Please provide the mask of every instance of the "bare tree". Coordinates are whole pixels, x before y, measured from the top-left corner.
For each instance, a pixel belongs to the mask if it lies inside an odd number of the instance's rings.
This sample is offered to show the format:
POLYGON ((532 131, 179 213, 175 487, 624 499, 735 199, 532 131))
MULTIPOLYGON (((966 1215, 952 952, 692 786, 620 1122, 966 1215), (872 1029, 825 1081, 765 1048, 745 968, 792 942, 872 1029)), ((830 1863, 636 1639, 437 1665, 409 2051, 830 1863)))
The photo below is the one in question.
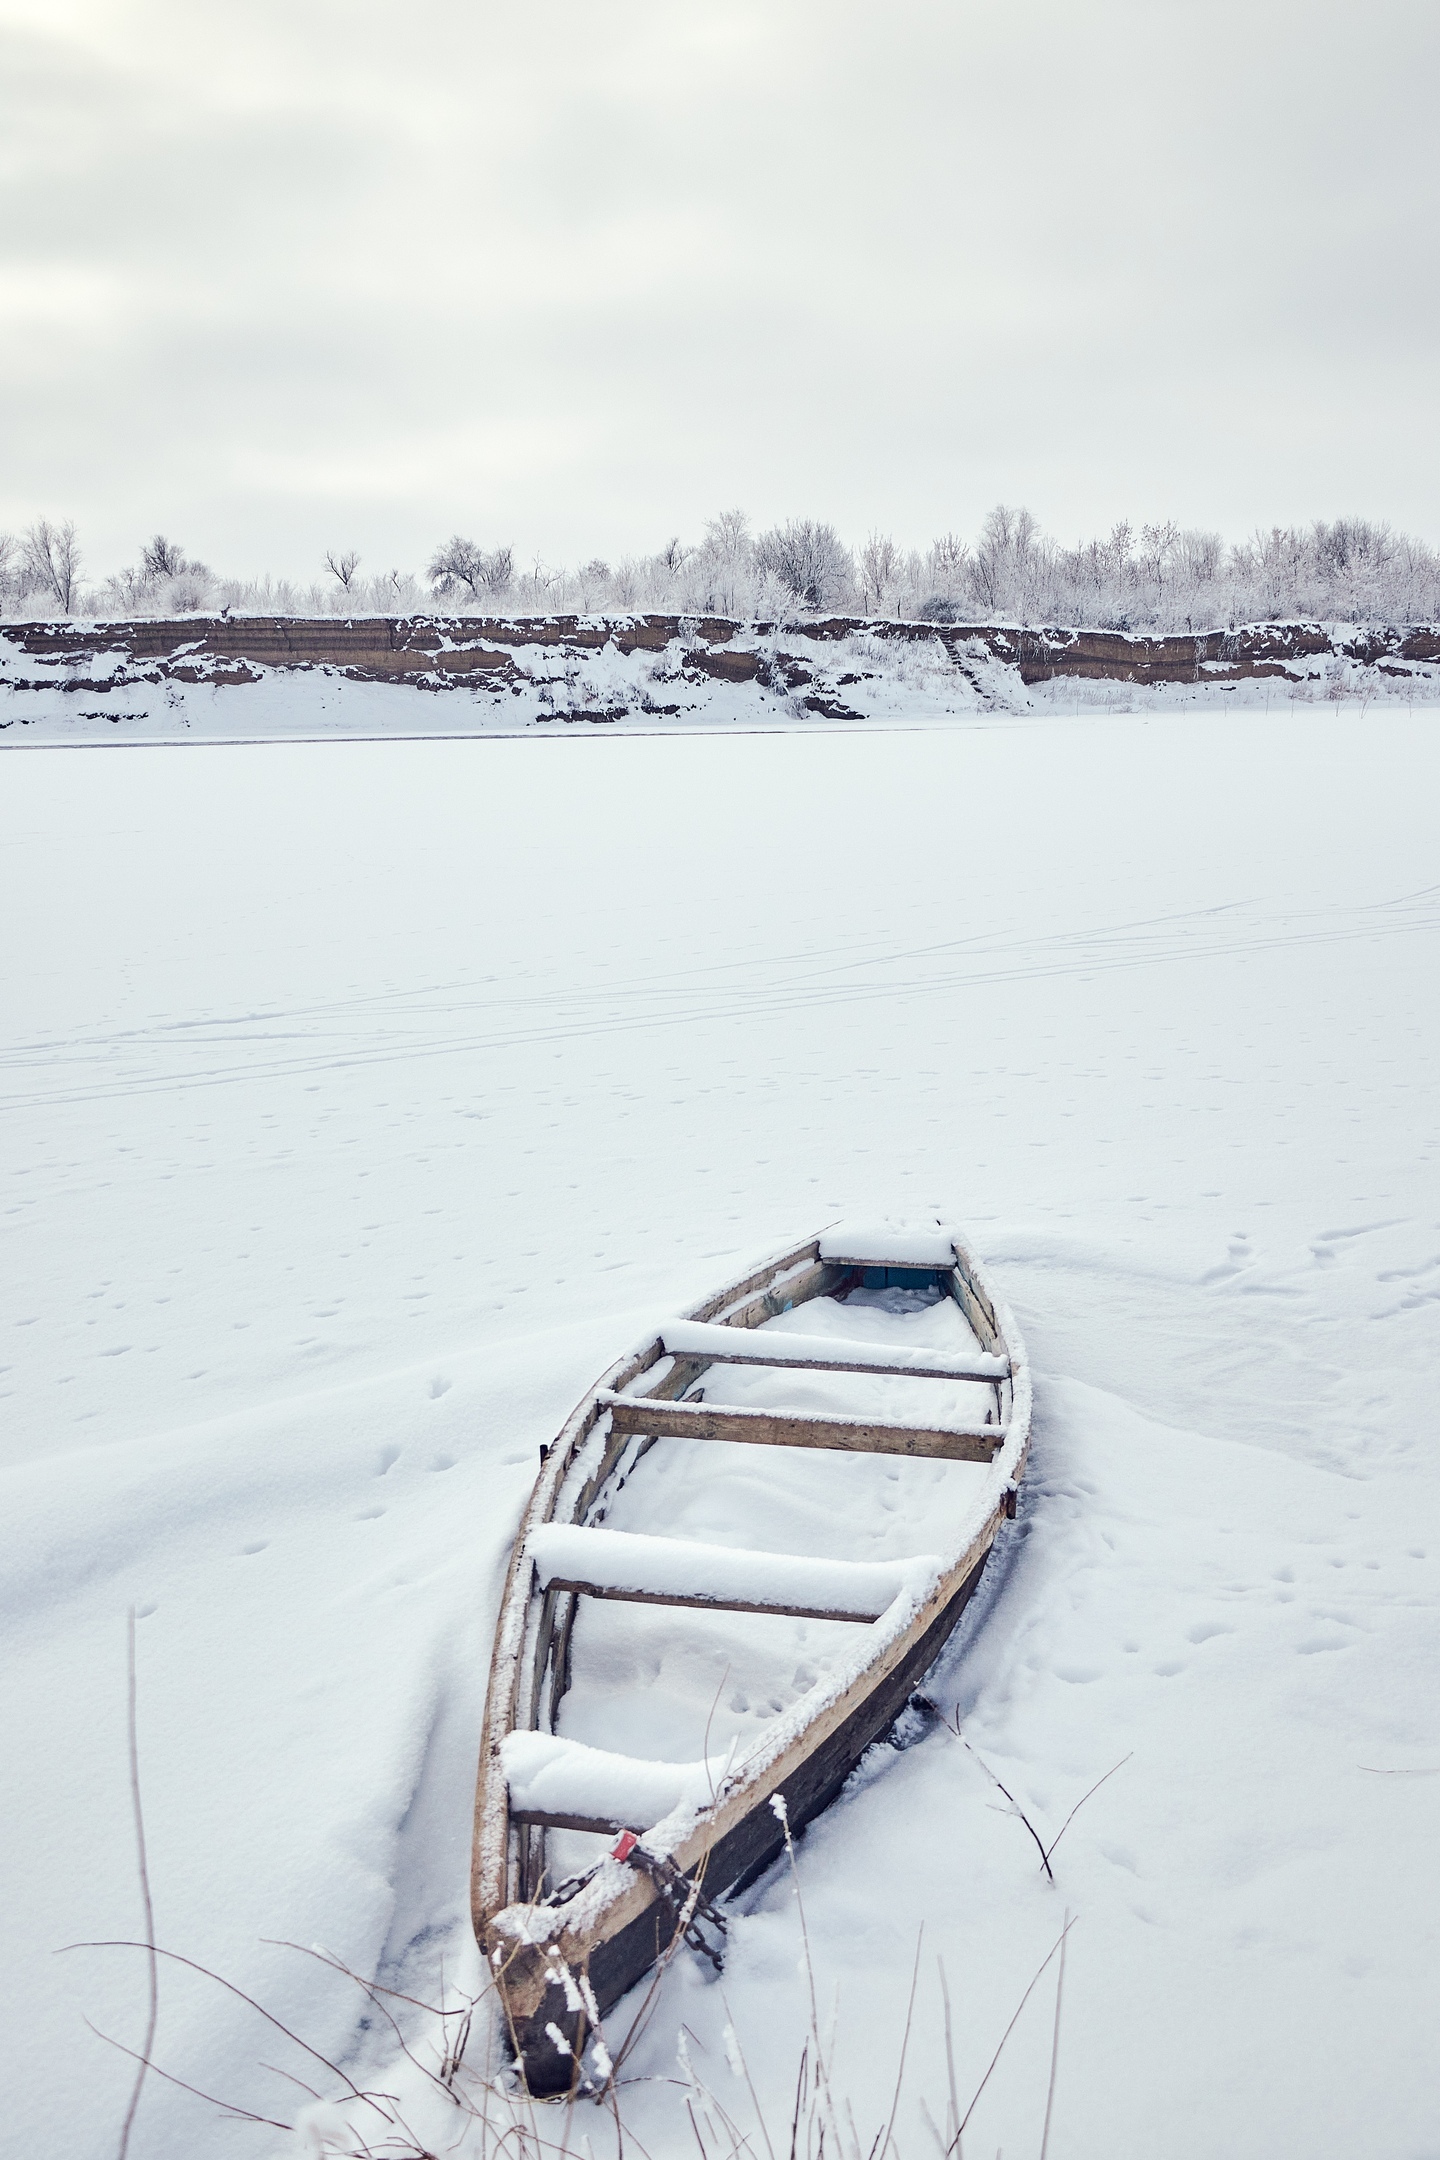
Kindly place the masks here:
POLYGON ((325 552, 324 565, 347 593, 351 590, 353 580, 361 560, 360 553, 352 550, 341 553, 332 550, 325 552))
POLYGON ((144 604, 153 591, 153 581, 142 567, 127 566, 106 578, 104 590, 110 608, 122 614, 134 613, 144 604))
POLYGON ((157 534, 142 546, 142 571, 151 582, 171 578, 202 567, 187 561, 182 548, 169 540, 162 534, 157 534))
POLYGON ((595 557, 583 565, 577 573, 580 607, 587 611, 606 593, 611 584, 612 574, 609 564, 601 558, 595 557))
POLYGON ((791 592, 803 607, 817 610, 835 606, 847 595, 854 581, 854 562, 832 525, 812 520, 793 520, 762 535, 755 543, 754 557, 757 568, 772 575, 791 592))
POLYGON ((961 590, 971 553, 969 544, 954 532, 946 532, 931 543, 926 564, 926 573, 930 582, 943 594, 953 597, 961 590))
POLYGON ((872 532, 861 551, 859 561, 861 599, 865 612, 878 614, 883 611, 888 597, 898 582, 901 568, 901 553, 891 537, 872 532))
POLYGON ((1440 622, 1440 553, 1425 541, 1358 515, 1259 530, 1238 543, 1169 522, 1115 525, 1105 534, 1063 545, 1042 532, 1028 511, 1001 506, 990 513, 974 546, 949 532, 921 552, 903 553, 886 533, 872 533, 854 561, 831 525, 798 520, 752 539, 744 512, 730 509, 708 522, 698 548, 673 541, 646 557, 588 561, 571 573, 538 561, 517 575, 510 548, 484 549, 457 534, 428 564, 429 587, 400 570, 362 579, 358 551, 331 551, 324 559, 332 581, 301 591, 284 580, 218 580, 162 532, 145 542, 138 563, 117 571, 96 595, 81 591, 81 554, 73 524, 40 519, 17 540, 0 534, 0 612, 43 606, 51 613, 95 607, 107 615, 177 614, 220 605, 264 613, 324 613, 364 605, 391 613, 423 608, 446 593, 486 608, 508 593, 508 607, 538 614, 565 607, 662 607, 747 618, 858 608, 949 624, 995 619, 1131 630, 1198 632, 1240 624, 1302 620, 1419 625, 1440 622))
POLYGON ((993 611, 1024 609, 1029 573, 1041 551, 1038 525, 1030 511, 999 505, 987 515, 979 543, 972 558, 970 573, 976 596, 985 607, 993 611))
POLYGON ((502 547, 488 553, 461 536, 456 535, 435 553, 428 567, 427 575, 438 597, 467 591, 473 600, 498 596, 508 591, 513 580, 513 553, 510 547, 502 547))
POLYGON ((35 521, 22 538, 22 561, 35 589, 46 592, 67 615, 72 612, 81 561, 81 555, 73 520, 55 526, 43 518, 35 521))
POLYGON ((1139 557, 1141 572, 1153 587, 1158 600, 1164 593, 1166 582, 1180 537, 1179 531, 1172 520, 1161 524, 1147 524, 1142 527, 1139 557))
POLYGON ((690 588, 701 606, 735 618, 748 611, 753 552, 747 515, 738 508, 724 511, 707 522, 701 543, 687 563, 690 588))

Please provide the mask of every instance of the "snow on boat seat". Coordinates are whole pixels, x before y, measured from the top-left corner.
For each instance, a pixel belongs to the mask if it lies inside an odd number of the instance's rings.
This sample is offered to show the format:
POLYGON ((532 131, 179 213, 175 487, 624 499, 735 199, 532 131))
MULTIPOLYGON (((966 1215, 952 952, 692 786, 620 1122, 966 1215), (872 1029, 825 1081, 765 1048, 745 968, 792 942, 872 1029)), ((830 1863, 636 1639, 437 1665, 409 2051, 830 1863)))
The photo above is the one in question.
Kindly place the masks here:
POLYGON ((665 1351, 671 1355, 714 1362, 759 1364, 777 1369, 804 1368, 900 1377, 925 1377, 992 1382, 1010 1377, 1009 1359, 981 1352, 961 1354, 922 1347, 893 1350, 882 1344, 788 1331, 751 1330, 684 1320, 663 1322, 660 1334, 665 1351))
POLYGON ((907 1591, 919 1604, 938 1578, 942 1562, 932 1555, 886 1562, 852 1562, 775 1554, 601 1529, 549 1524, 533 1529, 526 1544, 541 1586, 624 1600, 852 1621, 874 1621, 907 1591))
POLYGON ((697 1808, 709 1803, 732 1764, 728 1756, 678 1764, 628 1757, 538 1731, 513 1731, 501 1742, 501 1762, 508 1785, 512 1821, 541 1823, 549 1827, 609 1831, 646 1831, 684 1804, 697 1808))
POLYGON ((955 1242, 952 1232, 906 1223, 838 1223, 820 1237, 820 1258, 840 1267, 861 1268, 866 1290, 920 1290, 955 1266, 955 1242))

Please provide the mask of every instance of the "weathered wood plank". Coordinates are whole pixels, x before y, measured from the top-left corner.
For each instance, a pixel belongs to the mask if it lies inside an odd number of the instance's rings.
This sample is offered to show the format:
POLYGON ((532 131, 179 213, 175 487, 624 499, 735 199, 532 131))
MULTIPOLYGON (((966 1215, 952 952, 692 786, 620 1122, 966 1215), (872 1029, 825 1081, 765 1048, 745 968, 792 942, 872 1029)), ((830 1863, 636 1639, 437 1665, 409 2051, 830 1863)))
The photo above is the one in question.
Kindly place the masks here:
POLYGON ((815 1261, 812 1265, 775 1286, 747 1293, 729 1301, 711 1300, 709 1310, 702 1308, 688 1316, 698 1321, 713 1322, 738 1329, 752 1329, 785 1311, 809 1302, 819 1296, 835 1296, 854 1284, 854 1272, 835 1267, 826 1262, 815 1261))
MULTIPOLYGON (((819 1239, 811 1239, 709 1297, 694 1309, 690 1317, 698 1321, 711 1322, 729 1307, 753 1293, 768 1291, 776 1276, 801 1265, 804 1261, 817 1262, 819 1239)), ((786 1285, 785 1296, 796 1299, 795 1286, 786 1285)))
POLYGON ((600 1818, 511 1807, 510 1820, 513 1825, 524 1828, 559 1829, 613 1835, 629 1827, 615 1818, 600 1818))
POLYGON ((650 1591, 596 1584, 584 1580, 551 1577, 548 1588, 602 1599, 667 1606, 849 1622, 865 1625, 872 1624, 878 1613, 847 1611, 811 1604, 743 1600, 737 1597, 650 1591))
POLYGON ((700 1371, 716 1364, 756 1365, 770 1369, 844 1373, 893 1378, 923 1378, 991 1384, 1009 1376, 1009 1362, 1002 1359, 999 1372, 980 1360, 957 1357, 946 1364, 902 1362, 878 1350, 874 1358, 841 1355, 785 1354, 785 1336, 726 1329, 737 1337, 735 1344, 694 1349, 673 1349, 661 1331, 668 1354, 700 1371))
POLYGON ((599 1391, 596 1406, 612 1414, 612 1432, 875 1453, 989 1463, 1004 1442, 1006 1429, 1000 1425, 971 1429, 917 1426, 859 1419, 829 1418, 688 1402, 664 1403, 599 1391))
POLYGON ((962 1265, 958 1265, 944 1279, 972 1330, 988 1353, 1003 1348, 992 1305, 985 1293, 973 1283, 962 1265))

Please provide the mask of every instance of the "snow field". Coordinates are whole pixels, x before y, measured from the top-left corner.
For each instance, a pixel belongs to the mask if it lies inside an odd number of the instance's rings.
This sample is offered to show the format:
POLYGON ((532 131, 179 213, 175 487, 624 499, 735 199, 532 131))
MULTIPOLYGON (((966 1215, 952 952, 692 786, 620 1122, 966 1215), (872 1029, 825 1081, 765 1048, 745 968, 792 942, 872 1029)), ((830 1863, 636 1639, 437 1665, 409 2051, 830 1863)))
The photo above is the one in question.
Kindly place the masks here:
MULTIPOLYGON (((1068 1912, 1073 1914, 1050 2155, 1434 2156, 1437 1389, 1435 714, 1315 709, 1263 715, 1033 717, 923 733, 303 746, 20 758, 5 766, 5 1401, 3 1984, 15 2148, 112 2155, 130 2070, 81 2023, 139 2042, 144 1973, 127 1952, 54 1952, 138 1932, 124 1722, 126 1608, 137 1607, 141 1764, 159 1940, 227 1976, 363 2080, 396 2069, 350 1986, 274 1940, 317 1943, 404 1988, 474 1978, 463 1907, 475 1746, 496 1596, 539 1446, 618 1351, 756 1257, 845 1214, 936 1215, 963 1223, 1019 1316, 1036 1370, 1036 1438, 1020 1512, 932 1690, 1048 1839, 1101 1776, 1042 1876, 1035 1847, 972 1755, 940 1729, 876 1754, 796 1850, 818 1988, 861 2129, 883 2123, 923 1923, 901 2151, 933 2151, 917 2107, 945 2105, 937 1953, 945 1958, 963 2103, 1068 1912)), ((727 2023, 775 2120, 787 2112, 808 2015, 793 1889, 781 1870, 733 1918, 725 1979, 683 1957, 626 2067, 628 2120, 652 2155, 687 2150, 676 2048, 738 2110, 727 2023)), ((334 2087, 220 1988, 173 1967, 163 1973, 158 2060, 209 2091, 285 2120, 304 2097, 263 2064, 334 2087)), ((1038 2151, 1050 2057, 1053 1966, 985 2089, 966 2150, 1038 2151)), ((286 2147, 152 2080, 135 2127, 135 2160, 286 2147)), ((632 1656, 671 1664, 679 1722, 713 1683, 713 1616, 604 1605, 637 1628, 632 1656)), ((756 1687, 798 1684, 773 1631, 805 1627, 812 1662, 852 1627, 735 1616, 756 1687)), ((938 1548, 930 1523, 870 1496, 850 1512, 875 1530, 864 1559, 938 1548)), ((674 1515, 614 1527, 700 1535, 701 1496, 672 1442, 645 1459, 678 1493, 674 1515)), ((801 1493, 769 1515, 774 1550, 806 1552, 801 1493)))

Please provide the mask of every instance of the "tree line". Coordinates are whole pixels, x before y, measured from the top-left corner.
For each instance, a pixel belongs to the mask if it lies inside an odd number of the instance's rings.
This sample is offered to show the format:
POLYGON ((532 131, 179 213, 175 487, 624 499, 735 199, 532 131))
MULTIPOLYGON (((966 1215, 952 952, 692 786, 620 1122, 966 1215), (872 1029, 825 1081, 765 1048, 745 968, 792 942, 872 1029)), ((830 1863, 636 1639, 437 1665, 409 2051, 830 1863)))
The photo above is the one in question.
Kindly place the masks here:
POLYGON ((1239 542, 1173 524, 1116 524, 1107 535, 1069 547, 1045 534, 1029 511, 997 506, 973 541, 948 532, 923 549, 906 549, 881 532, 852 549, 829 522, 801 518, 754 533, 743 511, 727 511, 710 520, 694 545, 672 539, 654 553, 564 567, 537 560, 523 567, 509 545, 484 546, 458 533, 437 547, 421 573, 392 569, 366 575, 357 550, 328 550, 314 582, 231 578, 215 572, 162 534, 144 543, 136 564, 89 585, 75 524, 41 518, 18 536, 0 533, 0 614, 123 617, 219 612, 297 614, 529 613, 659 611, 772 621, 835 613, 950 623, 1002 621, 1136 631, 1202 631, 1247 623, 1296 619, 1407 623, 1440 621, 1440 554, 1422 541, 1359 517, 1262 530, 1239 542))

